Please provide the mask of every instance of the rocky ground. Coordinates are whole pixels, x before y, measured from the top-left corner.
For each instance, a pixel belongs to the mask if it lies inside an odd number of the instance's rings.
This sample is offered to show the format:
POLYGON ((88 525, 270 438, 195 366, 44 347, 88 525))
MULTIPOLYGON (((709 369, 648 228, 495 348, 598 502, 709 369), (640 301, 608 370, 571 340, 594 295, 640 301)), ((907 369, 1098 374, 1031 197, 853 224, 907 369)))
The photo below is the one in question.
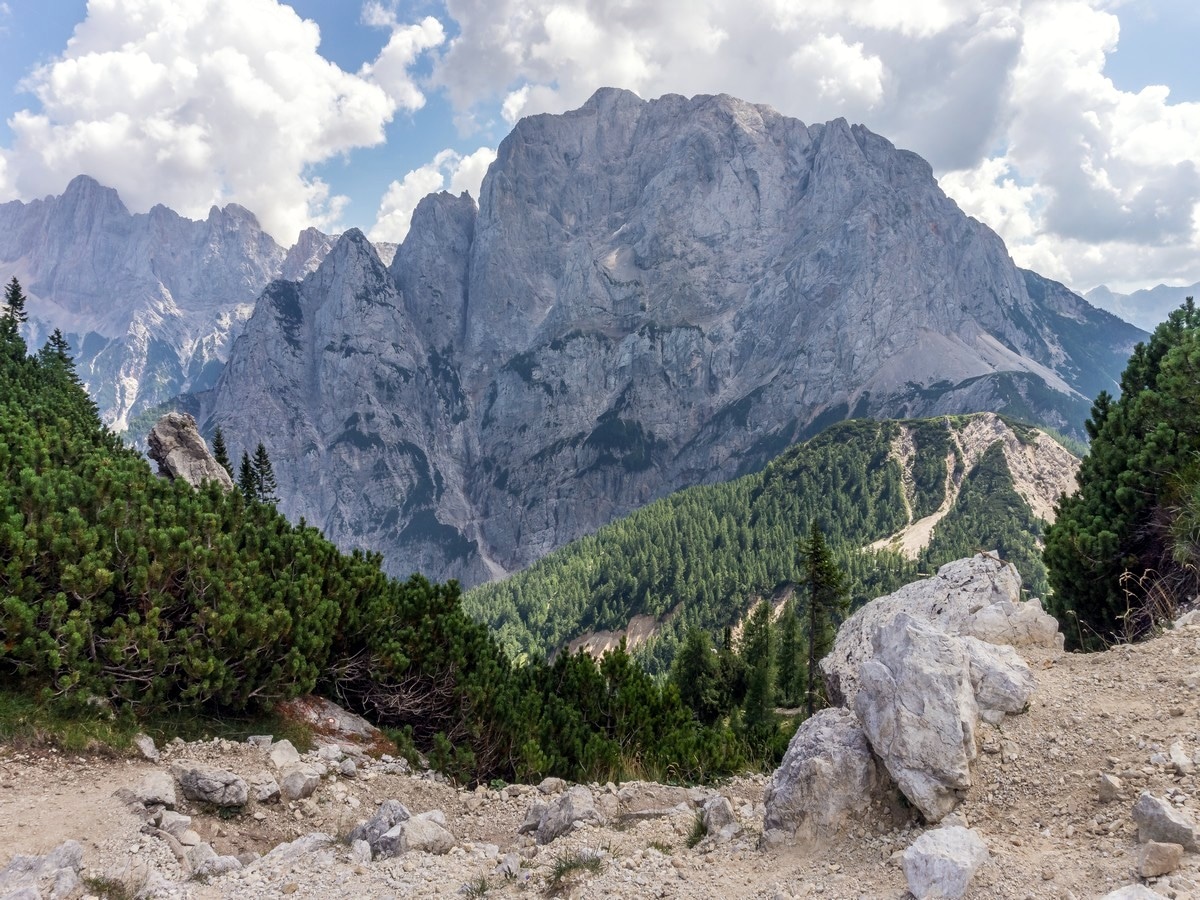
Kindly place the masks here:
MULTIPOLYGON (((252 802, 228 812, 178 797, 175 810, 192 817, 186 841, 210 843, 216 855, 239 856, 247 864, 227 874, 195 877, 166 840, 148 833, 118 789, 138 790, 148 776, 187 759, 249 776, 274 770, 266 748, 220 741, 164 747, 159 761, 0 749, 0 868, 19 854, 43 854, 71 838, 80 842, 85 893, 116 896, 103 879, 135 886, 149 896, 191 898, 244 897, 543 896, 551 893, 555 866, 568 869, 557 893, 570 897, 783 898, 789 897, 902 898, 909 896, 898 855, 925 830, 913 816, 906 826, 856 827, 824 846, 759 850, 766 777, 748 777, 696 791, 641 783, 588 786, 604 824, 584 824, 547 844, 519 831, 531 806, 563 795, 556 785, 463 790, 390 762, 359 763, 354 778, 339 774, 332 758, 315 794, 307 800, 252 802), (346 841, 351 829, 393 798, 415 815, 439 809, 455 845, 444 855, 412 850, 398 857, 368 861, 346 841), (738 826, 688 848, 699 805, 718 792, 729 798, 738 826), (316 831, 331 837, 273 849, 316 831)), ((1139 847, 1131 808, 1143 789, 1200 813, 1200 782, 1192 758, 1200 749, 1200 625, 1185 625, 1142 644, 1090 655, 1026 649, 1038 685, 1029 709, 997 726, 980 725, 980 753, 960 812, 987 843, 991 859, 977 871, 967 896, 979 898, 1092 898, 1136 881, 1139 847)), ((1200 897, 1200 854, 1189 853, 1171 874, 1148 880, 1166 898, 1200 897)))

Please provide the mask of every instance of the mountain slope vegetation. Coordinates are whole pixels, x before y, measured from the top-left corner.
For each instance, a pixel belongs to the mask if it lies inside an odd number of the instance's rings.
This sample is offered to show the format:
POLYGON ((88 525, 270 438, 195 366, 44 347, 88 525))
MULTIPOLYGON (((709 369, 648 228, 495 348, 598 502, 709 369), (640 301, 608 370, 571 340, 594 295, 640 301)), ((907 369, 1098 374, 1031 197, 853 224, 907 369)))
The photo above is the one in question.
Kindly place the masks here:
POLYGON ((652 620, 651 639, 637 650, 652 671, 666 671, 689 628, 714 634, 741 621, 760 598, 786 599, 804 574, 797 548, 815 522, 827 539, 837 566, 847 575, 852 605, 862 604, 946 562, 986 548, 1016 564, 1030 593, 1044 597, 1047 577, 1039 555, 1043 522, 1059 492, 1071 488, 1077 458, 1043 433, 992 414, 899 421, 858 420, 832 426, 813 439, 788 449, 762 471, 729 482, 677 492, 570 544, 508 580, 471 589, 463 600, 467 612, 490 625, 507 651, 534 656, 551 653, 589 632, 619 632, 638 616, 652 620), (923 526, 928 538, 914 545, 905 538, 923 526))
POLYGON ((746 763, 746 745, 723 722, 702 726, 671 685, 659 686, 621 650, 598 662, 583 654, 515 668, 487 631, 462 613, 457 584, 432 584, 419 575, 402 582, 384 575, 378 555, 340 552, 311 525, 290 523, 271 506, 206 482, 199 490, 154 476, 145 461, 101 424, 59 333, 32 357, 18 332, 22 310, 15 278, 0 323, 0 690, 34 696, 67 714, 94 715, 97 705, 119 716, 139 718, 170 710, 203 711, 211 715, 268 707, 275 701, 317 689, 403 735, 442 768, 469 781, 555 774, 578 780, 617 777, 635 760, 640 771, 672 771, 684 779, 728 772, 746 763))

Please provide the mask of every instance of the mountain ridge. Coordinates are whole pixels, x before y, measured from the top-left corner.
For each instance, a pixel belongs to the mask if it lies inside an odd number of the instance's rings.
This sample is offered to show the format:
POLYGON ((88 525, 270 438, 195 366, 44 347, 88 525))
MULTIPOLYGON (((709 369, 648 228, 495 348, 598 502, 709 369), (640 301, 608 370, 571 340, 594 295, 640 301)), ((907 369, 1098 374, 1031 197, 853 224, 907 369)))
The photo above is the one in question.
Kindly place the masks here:
POLYGON ((309 228, 288 252, 263 231, 253 213, 240 205, 213 206, 205 220, 189 220, 160 204, 141 214, 131 213, 114 190, 83 174, 71 180, 61 196, 0 205, 0 268, 20 279, 28 296, 29 342, 37 347, 55 327, 62 330, 73 347, 79 373, 95 399, 106 422, 121 431, 140 412, 182 392, 210 389, 226 358, 233 339, 250 315, 256 298, 274 277, 301 278, 318 265, 333 239, 309 228))
POLYGON ((205 420, 251 448, 261 439, 276 460, 285 510, 320 525, 341 545, 380 550, 394 573, 414 568, 473 584, 522 568, 552 549, 681 486, 721 481, 758 468, 789 444, 849 416, 913 417, 993 409, 1079 433, 1094 392, 1113 387, 1129 350, 1143 334, 1056 284, 1014 266, 998 236, 960 211, 939 189, 926 162, 863 128, 840 120, 812 126, 728 96, 643 100, 628 92, 602 89, 578 111, 522 119, 503 142, 476 201, 443 193, 422 199, 375 307, 365 301, 381 282, 364 240, 343 236, 347 251, 299 285, 308 307, 325 311, 304 325, 307 344, 284 366, 273 360, 287 326, 261 302, 202 413, 205 420), (267 395, 276 389, 294 398, 284 409, 267 395), (341 295, 317 297, 336 284, 341 295))

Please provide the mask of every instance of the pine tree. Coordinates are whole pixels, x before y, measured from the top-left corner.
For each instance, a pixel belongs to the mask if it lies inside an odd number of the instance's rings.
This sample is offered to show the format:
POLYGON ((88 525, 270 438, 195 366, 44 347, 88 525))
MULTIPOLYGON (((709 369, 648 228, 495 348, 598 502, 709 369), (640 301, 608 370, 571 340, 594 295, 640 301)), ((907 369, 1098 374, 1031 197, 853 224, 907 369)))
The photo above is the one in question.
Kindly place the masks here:
POLYGON ((213 442, 213 454, 214 458, 227 472, 232 479, 233 476, 232 465, 228 455, 228 452, 221 427, 217 426, 214 433, 213 442))
POLYGON ((802 701, 806 685, 805 648, 801 633, 801 625, 795 609, 794 596, 785 606, 777 624, 779 635, 779 650, 777 684, 777 699, 783 705, 790 707, 798 706, 802 701))
POLYGON ((772 609, 770 603, 764 600, 755 607, 744 627, 741 644, 741 656, 747 671, 745 700, 743 710, 745 727, 751 742, 765 749, 775 724, 774 701, 775 665, 772 629, 772 609))
POLYGON ((671 679, 678 689, 680 697, 692 710, 699 721, 705 724, 713 724, 723 712, 720 665, 710 636, 700 628, 692 627, 687 633, 682 646, 676 655, 672 668, 671 679))
POLYGON ((1055 524, 1047 530, 1044 554, 1051 588, 1050 611, 1063 622, 1068 642, 1077 647, 1097 647, 1115 638, 1136 637, 1154 624, 1154 612, 1140 609, 1146 597, 1131 595, 1144 583, 1156 582, 1174 593, 1187 594, 1187 566, 1179 566, 1172 558, 1169 532, 1179 500, 1179 476, 1195 466, 1200 446, 1200 414, 1195 387, 1200 358, 1200 311, 1190 297, 1133 352, 1121 379, 1119 400, 1102 392, 1094 403, 1087 429, 1092 441, 1078 472, 1078 492, 1059 501, 1055 524))
POLYGON ((241 458, 237 484, 240 492, 247 503, 255 502, 258 498, 257 481, 253 465, 248 454, 244 451, 241 458))
POLYGON ((26 348, 19 329, 27 320, 25 309, 25 297, 18 281, 14 276, 5 290, 5 299, 4 310, 0 317, 0 343, 12 358, 21 358, 25 356, 26 348))
POLYGON ((256 498, 260 503, 277 504, 280 500, 276 495, 277 483, 273 472, 273 468, 264 444, 260 442, 256 448, 253 460, 253 470, 256 498))
POLYGON ((5 311, 4 315, 10 317, 18 327, 26 323, 28 319, 25 309, 26 299, 18 279, 14 276, 5 289, 5 311))
POLYGON ((848 600, 844 574, 835 564, 821 529, 814 519, 810 525, 808 538, 800 544, 801 566, 803 577, 802 586, 805 592, 807 605, 808 687, 805 700, 807 714, 811 717, 817 709, 825 704, 824 686, 820 676, 818 663, 831 649, 837 626, 848 611, 848 600))

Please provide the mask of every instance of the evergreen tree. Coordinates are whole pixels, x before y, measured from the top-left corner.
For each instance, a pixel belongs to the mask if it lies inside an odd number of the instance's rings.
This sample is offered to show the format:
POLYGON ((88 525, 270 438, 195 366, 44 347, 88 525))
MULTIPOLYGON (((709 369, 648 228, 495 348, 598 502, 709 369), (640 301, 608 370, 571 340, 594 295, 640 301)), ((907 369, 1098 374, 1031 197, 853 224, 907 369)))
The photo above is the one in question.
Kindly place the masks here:
POLYGON ((25 296, 15 275, 5 289, 4 311, 0 316, 0 343, 11 357, 21 357, 25 356, 26 348, 20 333, 20 326, 28 320, 25 310, 25 296))
POLYGON ((28 318, 25 308, 26 298, 18 279, 14 276, 5 289, 5 311, 4 315, 12 319, 18 327, 26 323, 28 318))
POLYGON ((276 496, 277 484, 267 450, 261 441, 256 448, 252 463, 256 498, 260 502, 274 505, 278 503, 280 499, 276 496))
POLYGON ((240 463, 237 484, 240 492, 247 503, 255 502, 258 498, 257 481, 254 468, 248 453, 243 451, 240 463))
POLYGON ((1190 298, 1155 329, 1148 342, 1137 345, 1121 378, 1119 400, 1101 392, 1094 403, 1087 429, 1093 441, 1077 475, 1079 489, 1073 496, 1060 498, 1055 524, 1047 530, 1044 556, 1053 593, 1049 599, 1050 611, 1062 621, 1068 641, 1076 647, 1096 647, 1115 638, 1135 637, 1155 623, 1142 609, 1147 596, 1141 585, 1171 583, 1187 576, 1187 568, 1172 560, 1170 528, 1179 499, 1180 475, 1193 468, 1200 445, 1200 409, 1195 388, 1200 362, 1200 311, 1190 298))
POLYGON ((701 629, 694 627, 688 630, 684 642, 675 656, 670 679, 675 685, 683 702, 692 710, 700 722, 710 725, 716 722, 723 710, 720 665, 710 636, 701 629))
POLYGON ((777 680, 777 699, 780 704, 789 707, 795 707, 802 703, 806 685, 805 649, 801 633, 802 629, 795 607, 795 597, 786 603, 777 625, 779 636, 778 671, 777 680))
POLYGON ((218 425, 214 431, 213 444, 213 454, 214 458, 227 472, 232 479, 233 476, 232 465, 228 455, 228 451, 222 430, 218 425))
POLYGON ((772 604, 764 600, 755 607, 745 624, 741 644, 741 656, 746 669, 746 692, 743 710, 743 722, 749 739, 756 748, 766 749, 775 725, 774 702, 775 666, 772 628, 772 604))
POLYGON ((801 563, 803 574, 802 586, 805 592, 807 606, 808 644, 807 665, 808 687, 805 700, 807 714, 811 717, 826 701, 823 682, 820 676, 818 663, 831 649, 837 626, 845 616, 849 607, 844 575, 834 562, 823 533, 814 519, 810 525, 808 538, 800 546, 801 563))

